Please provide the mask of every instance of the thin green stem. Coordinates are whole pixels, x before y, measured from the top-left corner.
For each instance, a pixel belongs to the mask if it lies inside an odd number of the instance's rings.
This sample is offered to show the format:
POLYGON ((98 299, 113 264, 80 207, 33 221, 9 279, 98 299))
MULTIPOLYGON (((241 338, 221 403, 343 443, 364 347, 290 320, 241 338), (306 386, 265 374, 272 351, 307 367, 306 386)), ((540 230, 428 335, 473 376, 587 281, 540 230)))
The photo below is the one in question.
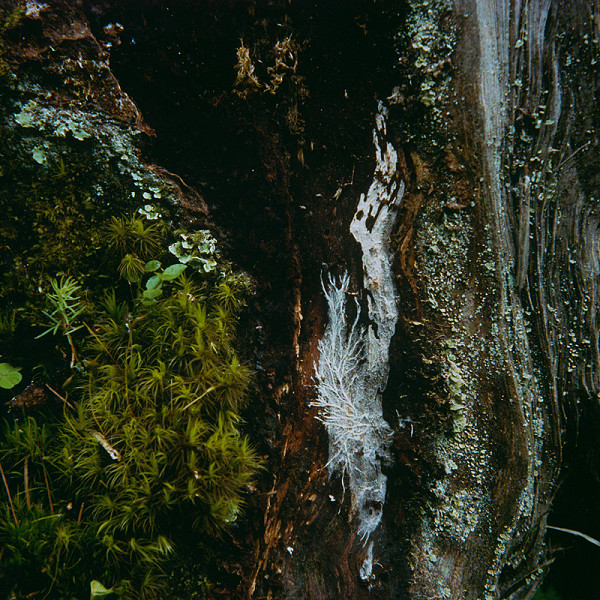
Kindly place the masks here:
POLYGON ((0 471, 8 497, 12 513, 16 525, 18 528, 19 524, 18 519, 17 519, 13 503, 8 484, 4 471, 0 462, 0 471))

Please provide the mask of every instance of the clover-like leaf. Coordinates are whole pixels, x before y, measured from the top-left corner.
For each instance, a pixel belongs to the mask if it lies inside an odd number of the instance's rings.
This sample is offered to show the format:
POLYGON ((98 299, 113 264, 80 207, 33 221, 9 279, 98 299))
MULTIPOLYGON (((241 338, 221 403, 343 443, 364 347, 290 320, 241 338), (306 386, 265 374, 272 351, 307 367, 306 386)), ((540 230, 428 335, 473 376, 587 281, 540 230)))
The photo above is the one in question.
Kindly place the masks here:
POLYGON ((158 269, 160 269, 160 260, 150 260, 144 265, 144 270, 145 268, 148 273, 152 273, 158 269))
POLYGON ((162 279, 169 281, 175 279, 181 275, 186 268, 186 265, 180 264, 175 264, 170 266, 165 269, 162 275, 162 279))
POLYGON ((146 263, 144 269, 148 272, 153 272, 157 270, 161 265, 160 261, 156 260, 151 260, 146 263))
POLYGON ((159 274, 151 277, 150 277, 146 283, 146 289, 149 290, 157 289, 161 287, 163 278, 161 274, 159 274))
POLYGON ((143 294, 144 298, 148 299, 152 299, 156 298, 162 294, 163 290, 159 287, 154 287, 156 288, 144 290, 143 294))
POLYGON ((21 367, 14 367, 8 363, 0 363, 0 387, 7 389, 13 388, 15 386, 22 380, 22 376, 20 372, 21 367))

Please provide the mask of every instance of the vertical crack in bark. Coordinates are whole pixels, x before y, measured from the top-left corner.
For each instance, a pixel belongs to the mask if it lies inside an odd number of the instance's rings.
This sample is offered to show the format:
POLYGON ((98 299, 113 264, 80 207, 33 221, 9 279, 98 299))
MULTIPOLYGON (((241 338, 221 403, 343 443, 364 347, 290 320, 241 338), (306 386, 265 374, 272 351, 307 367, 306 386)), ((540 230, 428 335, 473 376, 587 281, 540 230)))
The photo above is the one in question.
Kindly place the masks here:
POLYGON ((389 458, 388 446, 391 440, 392 430, 382 416, 382 394, 387 384, 389 369, 389 346, 395 331, 398 314, 391 264, 390 238, 405 185, 397 176, 397 153, 386 137, 387 109, 380 103, 373 135, 376 153, 376 166, 373 180, 367 194, 362 194, 349 230, 361 247, 365 290, 368 295, 369 326, 364 327, 359 324, 360 308, 356 301, 356 318, 349 327, 346 320, 346 295, 349 289, 349 275, 343 275, 338 285, 331 277, 324 289, 329 309, 329 322, 319 346, 320 357, 316 370, 319 398, 312 404, 319 408, 319 417, 326 425, 329 437, 329 469, 348 476, 353 508, 357 514, 358 534, 367 544, 366 556, 360 569, 361 579, 371 579, 373 559, 373 541, 371 535, 380 524, 386 493, 386 477, 382 471, 382 459, 389 458))

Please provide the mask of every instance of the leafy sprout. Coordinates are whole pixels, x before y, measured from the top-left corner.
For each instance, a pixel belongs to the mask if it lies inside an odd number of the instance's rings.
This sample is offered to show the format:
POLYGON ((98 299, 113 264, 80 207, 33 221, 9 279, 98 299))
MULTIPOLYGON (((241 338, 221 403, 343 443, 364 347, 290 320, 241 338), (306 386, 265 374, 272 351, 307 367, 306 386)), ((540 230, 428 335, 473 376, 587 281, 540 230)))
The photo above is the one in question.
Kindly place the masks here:
POLYGON ((73 278, 61 276, 60 280, 54 279, 49 280, 53 291, 46 294, 47 301, 52 309, 51 312, 42 311, 45 316, 49 319, 50 323, 48 328, 36 337, 36 339, 40 338, 50 333, 56 335, 60 328, 70 344, 72 354, 70 365, 72 369, 77 360, 77 355, 72 337, 72 334, 84 326, 81 324, 76 324, 85 308, 78 294, 82 288, 73 278))
POLYGON ((134 254, 138 256, 141 260, 147 260, 154 255, 160 250, 163 238, 162 229, 158 223, 148 224, 145 219, 133 216, 134 217, 113 217, 107 228, 108 246, 118 251, 121 255, 134 254))

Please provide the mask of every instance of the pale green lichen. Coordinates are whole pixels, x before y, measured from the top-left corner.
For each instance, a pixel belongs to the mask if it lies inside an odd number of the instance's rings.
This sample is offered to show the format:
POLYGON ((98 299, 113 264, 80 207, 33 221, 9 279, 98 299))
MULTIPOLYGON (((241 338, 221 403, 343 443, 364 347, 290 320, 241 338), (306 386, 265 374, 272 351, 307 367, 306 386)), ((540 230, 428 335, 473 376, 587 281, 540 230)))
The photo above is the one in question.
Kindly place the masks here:
POLYGON ((176 242, 169 246, 169 251, 182 263, 188 265, 198 271, 203 271, 207 273, 214 272, 217 267, 217 259, 219 255, 216 240, 208 230, 202 230, 192 233, 180 233, 180 239, 176 242))
POLYGON ((32 156, 35 161, 39 164, 43 164, 47 161, 46 150, 44 146, 36 146, 33 150, 32 152, 32 156))
POLYGON ((409 17, 407 23, 411 46, 416 56, 414 65, 417 73, 421 75, 420 91, 419 98, 424 105, 432 109, 435 121, 442 122, 442 114, 441 103, 447 101, 449 93, 450 79, 448 66, 452 52, 456 44, 456 34, 453 26, 443 26, 442 22, 447 15, 452 13, 453 7, 451 0, 442 0, 434 2, 430 0, 411 0, 409 17))
POLYGON ((67 111, 40 105, 36 100, 31 100, 22 107, 20 112, 15 114, 14 118, 17 123, 23 127, 28 128, 32 128, 42 131, 48 132, 55 136, 64 137, 69 133, 77 140, 82 141, 94 135, 92 125, 89 121, 89 114, 71 110, 67 111))
POLYGON ((35 123, 33 115, 27 108, 31 108, 36 104, 31 101, 14 117, 16 122, 23 127, 35 127, 35 123))
MULTIPOLYGON (((149 204, 145 204, 143 208, 138 209, 138 213, 145 217, 146 219, 151 220, 156 220, 160 219, 163 215, 155 206, 149 204)), ((144 197, 147 195, 144 193, 144 197)))

